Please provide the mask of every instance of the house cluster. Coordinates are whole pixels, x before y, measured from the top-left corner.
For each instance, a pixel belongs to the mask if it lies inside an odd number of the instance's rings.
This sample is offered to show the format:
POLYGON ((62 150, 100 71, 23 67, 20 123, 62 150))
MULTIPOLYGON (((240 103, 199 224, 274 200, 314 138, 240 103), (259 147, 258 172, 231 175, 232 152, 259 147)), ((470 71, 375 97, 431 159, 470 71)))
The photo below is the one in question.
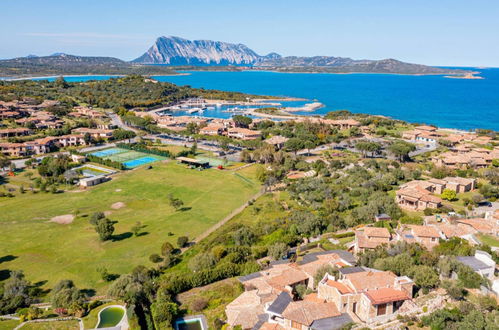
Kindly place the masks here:
POLYGON ((430 250, 439 244, 440 240, 447 240, 456 237, 467 240, 471 245, 479 245, 482 243, 477 239, 476 234, 484 234, 499 237, 499 211, 494 216, 489 218, 452 219, 446 216, 437 215, 425 217, 425 225, 403 225, 391 233, 387 228, 379 227, 364 227, 356 230, 354 243, 352 247, 355 254, 360 253, 377 247, 383 245, 390 245, 400 241, 404 241, 408 243, 418 243, 430 250))
POLYGON ((70 134, 72 135, 52 136, 21 143, 0 142, 0 153, 7 156, 16 158, 39 154, 47 153, 52 151, 56 148, 71 146, 86 145, 86 142, 83 134, 70 134))
POLYGON ((36 129, 54 129, 61 128, 65 122, 47 110, 47 108, 59 105, 57 101, 46 100, 39 104, 34 104, 28 101, 0 102, 0 119, 8 119, 24 127, 8 128, 0 129, 0 138, 5 140, 0 142, 0 153, 6 156, 17 158, 51 152, 58 148, 70 146, 86 145, 88 141, 84 138, 87 133, 94 138, 108 138, 112 136, 112 130, 108 129, 111 126, 102 120, 107 116, 102 113, 86 107, 75 107, 73 112, 68 115, 76 117, 85 117, 95 119, 99 119, 98 128, 93 129, 89 128, 78 128, 73 130, 70 135, 54 136, 50 136, 34 139, 30 141, 20 142, 8 142, 4 139, 34 135, 36 129))
POLYGON ((83 118, 102 119, 107 118, 107 117, 104 113, 95 110, 90 107, 81 106, 77 106, 72 109, 74 110, 67 115, 77 118, 83 118))
POLYGON ((396 191, 396 201, 400 207, 413 210, 423 210, 429 208, 438 208, 442 206, 442 199, 436 195, 442 194, 443 191, 447 189, 451 190, 457 193, 467 192, 475 189, 476 183, 474 179, 463 178, 459 177, 447 177, 442 179, 418 180, 414 180, 406 183, 400 187, 400 189, 396 191))
POLYGON ((418 142, 436 143, 438 140, 444 136, 444 134, 438 131, 436 127, 424 125, 416 127, 412 130, 404 132, 401 138, 408 140, 418 142))
POLYGON ((301 260, 291 263, 287 259, 271 263, 268 269, 238 278, 246 290, 226 307, 227 323, 231 327, 241 326, 242 329, 338 329, 350 322, 363 322, 369 324, 376 322, 383 322, 393 318, 402 310, 410 310, 412 307, 413 281, 406 277, 398 277, 391 273, 355 266, 356 262, 352 254, 341 249, 307 254, 301 260), (327 274, 315 284, 314 278, 318 270, 325 265, 330 265, 340 269, 337 277, 327 274), (297 285, 308 287, 308 293, 300 298, 297 293, 297 285))
POLYGON ((459 145, 446 152, 432 158, 432 162, 439 167, 445 166, 454 169, 465 169, 469 167, 474 168, 484 168, 490 166, 490 165, 494 159, 499 159, 499 147, 495 147, 494 149, 476 148, 469 145, 459 145))
POLYGON ((474 133, 449 133, 448 131, 437 129, 436 127, 425 125, 417 126, 412 130, 406 131, 402 134, 402 138, 408 140, 415 142, 434 143, 440 140, 444 140, 454 146, 461 143, 470 142, 483 145, 491 142, 492 138, 488 136, 480 136, 474 133))

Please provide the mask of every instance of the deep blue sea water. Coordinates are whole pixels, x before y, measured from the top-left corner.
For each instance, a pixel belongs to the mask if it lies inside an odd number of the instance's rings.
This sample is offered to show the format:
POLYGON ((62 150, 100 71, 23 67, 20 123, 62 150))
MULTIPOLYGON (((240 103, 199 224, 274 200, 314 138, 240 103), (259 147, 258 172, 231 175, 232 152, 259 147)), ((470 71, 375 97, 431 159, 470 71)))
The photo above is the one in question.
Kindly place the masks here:
MULTIPOLYGON (((420 76, 377 74, 328 74, 282 73, 252 71, 240 72, 188 72, 190 75, 154 77, 158 80, 200 88, 234 91, 264 95, 289 96, 317 100, 326 106, 312 113, 308 112, 303 114, 324 114, 330 111, 344 109, 357 113, 365 113, 383 115, 412 122, 431 124, 442 127, 464 129, 485 128, 499 131, 499 68, 492 69, 477 69, 485 79, 478 80, 445 78, 441 76, 420 76)), ((92 79, 106 79, 106 76, 67 77, 67 81, 86 81, 92 79)), ((220 113, 220 117, 226 117, 226 113, 220 113)), ((210 113, 211 117, 217 113, 210 113)))

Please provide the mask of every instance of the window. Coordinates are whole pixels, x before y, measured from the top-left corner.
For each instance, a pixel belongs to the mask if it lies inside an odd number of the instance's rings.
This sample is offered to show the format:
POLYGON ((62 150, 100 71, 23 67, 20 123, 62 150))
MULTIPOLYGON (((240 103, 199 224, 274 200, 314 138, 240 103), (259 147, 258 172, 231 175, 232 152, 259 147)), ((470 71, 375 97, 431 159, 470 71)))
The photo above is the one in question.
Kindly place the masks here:
POLYGON ((387 305, 385 304, 381 304, 377 306, 377 316, 384 315, 386 314, 386 309, 387 305))

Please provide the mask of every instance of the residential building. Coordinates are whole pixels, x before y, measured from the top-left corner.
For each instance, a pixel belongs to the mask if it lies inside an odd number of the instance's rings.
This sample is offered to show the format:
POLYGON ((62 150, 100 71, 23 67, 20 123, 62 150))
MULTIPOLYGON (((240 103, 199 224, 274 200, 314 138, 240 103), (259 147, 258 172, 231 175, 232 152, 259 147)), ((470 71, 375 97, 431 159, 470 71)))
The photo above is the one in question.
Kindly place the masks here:
POLYGON ((199 134, 206 135, 214 136, 221 135, 224 130, 224 125, 222 124, 213 124, 211 123, 207 126, 200 129, 199 134))
POLYGON ((387 228, 369 227, 365 227, 360 229, 355 232, 355 239, 354 252, 357 253, 363 252, 370 249, 374 249, 379 246, 384 244, 388 245, 391 239, 391 235, 387 228))
POLYGON ((233 138, 244 140, 252 140, 257 139, 261 137, 261 132, 248 129, 244 128, 237 127, 233 128, 229 128, 228 131, 228 137, 233 138))
POLYGON ((83 135, 88 134, 94 138, 108 138, 112 137, 113 133, 113 130, 103 129, 99 129, 87 128, 81 127, 83 128, 78 128, 71 131, 74 133, 83 135))
MULTIPOLYGON (((340 317, 342 313, 337 313, 335 306, 329 304, 323 299, 317 299, 316 295, 309 295, 301 303, 295 300, 296 293, 295 288, 301 284, 306 285, 310 288, 314 287, 314 277, 317 270, 324 265, 330 265, 336 267, 346 267, 355 265, 355 259, 350 252, 339 250, 333 250, 307 254, 295 263, 291 263, 287 260, 273 261, 267 269, 238 278, 245 288, 244 293, 226 307, 227 323, 232 327, 239 325, 244 329, 257 329, 265 323, 277 324, 285 329, 290 329, 294 326, 304 330, 313 328, 322 322, 326 324, 331 324, 331 318, 340 317), (304 314, 297 316, 297 310, 304 314)), ((345 322, 349 322, 349 318, 342 317, 345 322)), ((334 320, 342 324, 339 318, 334 320)))
POLYGON ((24 128, 9 128, 5 129, 0 129, 0 138, 6 138, 11 137, 24 136, 32 134, 32 132, 30 129, 24 128))
POLYGON ((484 277, 491 280, 495 278, 494 273, 496 265, 495 261, 492 259, 491 255, 483 251, 477 250, 474 256, 460 256, 456 257, 457 261, 465 265, 470 267, 474 271, 484 277))
POLYGON ((438 197, 431 194, 432 184, 424 181, 420 181, 419 180, 420 184, 409 184, 403 185, 400 189, 396 191, 396 200, 399 205, 403 208, 415 210, 423 210, 427 208, 439 208, 442 204, 442 199, 438 197))
POLYGON ((340 313, 347 313, 354 316, 364 322, 368 323, 383 322, 392 318, 400 311, 405 302, 409 301, 406 305, 406 309, 412 300, 414 282, 409 278, 405 276, 398 277, 390 271, 381 271, 359 267, 355 267, 354 271, 350 273, 343 273, 341 279, 336 279, 327 273, 318 285, 318 297, 324 299, 328 302, 334 302, 340 313))
POLYGON ((477 232, 494 236, 499 236, 499 225, 497 220, 493 219, 475 218, 469 219, 463 219, 457 220, 458 226, 464 226, 476 230, 477 232))
POLYGON ((272 145, 277 149, 281 149, 285 146, 284 145, 289 139, 285 137, 278 135, 274 136, 271 137, 263 141, 266 143, 272 145))
POLYGON ((401 230, 397 231, 397 240, 401 241, 405 241, 409 243, 418 243, 424 246, 429 250, 433 249, 435 246, 439 244, 439 239, 442 238, 439 231, 435 227, 431 226, 411 225, 405 225, 401 230))

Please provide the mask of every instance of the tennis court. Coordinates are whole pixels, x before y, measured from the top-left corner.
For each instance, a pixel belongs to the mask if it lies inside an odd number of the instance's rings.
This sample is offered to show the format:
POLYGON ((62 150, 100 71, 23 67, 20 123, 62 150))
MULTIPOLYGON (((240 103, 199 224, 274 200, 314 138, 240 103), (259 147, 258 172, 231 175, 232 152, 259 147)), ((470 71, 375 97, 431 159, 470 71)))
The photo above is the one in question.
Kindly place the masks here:
POLYGON ((91 153, 93 155, 101 158, 118 162, 122 163, 126 168, 134 168, 146 164, 166 159, 160 156, 155 155, 151 155, 146 153, 130 150, 119 148, 111 148, 91 153))

